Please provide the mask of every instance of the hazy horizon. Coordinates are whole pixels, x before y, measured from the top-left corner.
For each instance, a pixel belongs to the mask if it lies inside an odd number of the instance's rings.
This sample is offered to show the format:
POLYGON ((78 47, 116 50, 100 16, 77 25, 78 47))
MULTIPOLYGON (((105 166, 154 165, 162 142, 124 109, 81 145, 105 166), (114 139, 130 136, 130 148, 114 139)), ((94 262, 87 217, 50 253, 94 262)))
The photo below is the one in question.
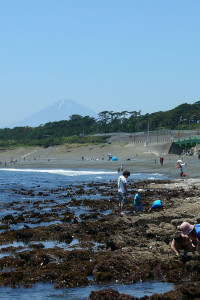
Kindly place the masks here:
POLYGON ((155 0, 148 1, 128 0, 124 1, 116 0, 86 1, 56 0, 21 0, 17 0, 2 1, 0 14, 2 45, 0 49, 1 61, 1 86, 0 93, 1 115, 0 125, 13 123, 26 118, 59 101, 66 100, 72 100, 98 113, 104 110, 113 111, 137 111, 141 110, 142 114, 169 110, 183 103, 193 103, 199 100, 199 72, 200 62, 199 58, 200 46, 199 32, 200 26, 199 12, 200 8, 200 1, 196 0, 189 1, 172 0, 165 1, 155 0))

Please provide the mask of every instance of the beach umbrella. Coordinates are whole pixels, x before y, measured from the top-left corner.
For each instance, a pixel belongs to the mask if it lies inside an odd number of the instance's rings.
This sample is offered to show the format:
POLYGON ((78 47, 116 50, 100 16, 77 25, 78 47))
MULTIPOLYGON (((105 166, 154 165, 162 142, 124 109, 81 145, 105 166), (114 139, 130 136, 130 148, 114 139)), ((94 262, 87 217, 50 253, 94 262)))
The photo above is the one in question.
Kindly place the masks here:
POLYGON ((112 157, 112 159, 110 160, 114 161, 118 161, 118 158, 116 157, 112 157))

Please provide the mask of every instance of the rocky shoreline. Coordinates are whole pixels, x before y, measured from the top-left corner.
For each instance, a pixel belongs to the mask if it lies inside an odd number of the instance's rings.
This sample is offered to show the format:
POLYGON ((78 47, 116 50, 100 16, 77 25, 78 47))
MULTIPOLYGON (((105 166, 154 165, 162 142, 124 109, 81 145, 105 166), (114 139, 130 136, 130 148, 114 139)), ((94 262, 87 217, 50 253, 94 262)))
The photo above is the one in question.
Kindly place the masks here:
MULTIPOLYGON (((21 285, 25 287, 29 287, 38 282, 54 282, 56 288, 64 288, 82 286, 86 286, 92 283, 116 282, 127 283, 154 280, 172 282, 176 284, 175 290, 161 295, 146 296, 141 299, 198 299, 200 292, 199 284, 200 280, 199 270, 200 266, 199 256, 178 259, 172 252, 170 248, 170 243, 178 225, 185 221, 193 223, 199 223, 200 197, 199 180, 193 179, 171 181, 159 181, 151 180, 139 182, 130 182, 132 195, 139 188, 145 188, 145 194, 143 202, 146 211, 136 216, 133 211, 133 199, 131 195, 126 208, 126 215, 122 217, 118 215, 118 202, 116 190, 116 182, 100 183, 93 183, 77 184, 70 189, 60 188, 50 191, 40 190, 39 194, 36 190, 16 190, 12 193, 20 193, 31 199, 22 205, 14 199, 9 205, 14 211, 16 206, 20 206, 21 214, 7 214, 1 221, 0 245, 3 245, 0 250, 1 257, 0 262, 1 269, 0 276, 0 285, 15 287, 21 285), (154 199, 162 199, 167 210, 156 212, 147 212, 154 199), (45 247, 46 241, 54 241, 69 244, 69 249, 64 249, 58 245, 50 248, 45 247), (56 194, 58 199, 70 199, 67 205, 54 200, 44 200, 47 193, 56 194), (77 217, 71 212, 70 207, 90 208, 88 212, 82 213, 77 217), (33 223, 35 227, 30 227, 25 225, 23 229, 11 229, 12 225, 26 223, 26 219, 33 223), (28 209, 32 198, 36 194, 42 199, 32 203, 33 209, 28 209), (45 204, 52 209, 47 213, 42 213, 41 206, 45 204), (90 199, 90 195, 100 195, 102 199, 90 199), (53 223, 47 226, 42 226, 43 222, 53 223), (80 195, 80 200, 75 199, 76 195, 80 195), (70 246, 71 241, 77 242, 70 246), (1 255, 8 253, 8 256, 1 255), (6 247, 6 243, 11 245, 6 247)), ((121 295, 112 289, 96 292, 92 292, 89 299, 138 299, 125 295, 121 295)))

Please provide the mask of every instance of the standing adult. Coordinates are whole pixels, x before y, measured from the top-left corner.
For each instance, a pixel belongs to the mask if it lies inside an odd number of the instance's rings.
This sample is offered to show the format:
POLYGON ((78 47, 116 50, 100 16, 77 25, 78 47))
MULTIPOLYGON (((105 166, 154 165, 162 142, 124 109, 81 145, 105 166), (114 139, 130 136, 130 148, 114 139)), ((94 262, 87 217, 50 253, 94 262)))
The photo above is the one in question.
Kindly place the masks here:
POLYGON ((164 160, 164 158, 162 157, 160 157, 160 164, 162 167, 164 160))
POLYGON ((122 175, 119 176, 118 181, 118 189, 119 205, 119 211, 120 215, 124 215, 124 214, 123 210, 127 200, 127 179, 130 175, 130 172, 126 170, 127 171, 124 171, 122 175))
POLYGON ((182 163, 182 162, 180 159, 178 162, 177 160, 176 168, 179 169, 180 173, 180 176, 181 178, 184 177, 183 166, 186 164, 182 163))

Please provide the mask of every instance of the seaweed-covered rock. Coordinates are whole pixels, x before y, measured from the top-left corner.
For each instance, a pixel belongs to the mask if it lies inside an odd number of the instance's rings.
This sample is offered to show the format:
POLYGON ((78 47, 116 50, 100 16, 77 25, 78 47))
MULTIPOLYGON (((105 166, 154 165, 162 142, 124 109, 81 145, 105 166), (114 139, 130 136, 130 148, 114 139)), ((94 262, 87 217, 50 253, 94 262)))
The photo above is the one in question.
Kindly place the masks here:
POLYGON ((103 289, 105 290, 97 291, 92 291, 89 296, 88 300, 134 300, 139 299, 128 295, 122 294, 114 290, 110 289, 103 289))
POLYGON ((8 224, 16 224, 17 222, 13 216, 12 214, 9 214, 5 216, 2 220, 3 223, 8 224))

